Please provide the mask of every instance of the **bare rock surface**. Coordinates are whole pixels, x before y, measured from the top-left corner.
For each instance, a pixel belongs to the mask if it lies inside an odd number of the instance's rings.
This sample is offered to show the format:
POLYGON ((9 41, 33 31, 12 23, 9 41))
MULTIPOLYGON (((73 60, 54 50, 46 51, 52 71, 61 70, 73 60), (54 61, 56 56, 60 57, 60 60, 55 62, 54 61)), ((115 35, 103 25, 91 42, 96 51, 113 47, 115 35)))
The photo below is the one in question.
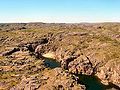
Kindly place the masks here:
POLYGON ((99 87, 102 86, 106 87, 103 90, 120 90, 120 37, 119 39, 120 33, 120 23, 110 23, 88 24, 57 24, 53 23, 49 24, 43 23, 22 23, 20 24, 0 24, 0 89, 3 90, 90 90, 94 90, 94 84, 97 86, 99 87), (93 81, 97 78, 98 82, 96 81, 92 84, 87 81, 86 82, 86 78, 93 81), (50 68, 50 64, 54 66, 54 68, 50 68), (98 85, 95 84, 96 82, 100 84, 98 85), (54 64, 53 65, 53 61, 56 61, 54 64), (53 60, 50 63, 49 60, 53 60), (56 62, 59 67, 57 67, 56 62))

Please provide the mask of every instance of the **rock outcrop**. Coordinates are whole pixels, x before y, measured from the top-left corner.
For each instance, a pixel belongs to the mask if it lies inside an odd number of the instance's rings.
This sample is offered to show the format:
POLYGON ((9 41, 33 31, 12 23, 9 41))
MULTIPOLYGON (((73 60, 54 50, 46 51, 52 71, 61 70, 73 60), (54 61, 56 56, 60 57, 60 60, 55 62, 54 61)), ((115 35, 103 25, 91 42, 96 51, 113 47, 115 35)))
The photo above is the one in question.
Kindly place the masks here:
POLYGON ((84 90, 89 88, 87 87, 93 87, 88 84, 85 78, 90 78, 96 77, 99 81, 100 86, 104 86, 107 89, 111 89, 120 90, 120 40, 119 36, 120 28, 118 23, 110 24, 111 23, 101 24, 55 24, 35 23, 31 23, 27 24, 23 23, 21 24, 0 24, 0 89, 13 90, 22 90, 20 89, 29 90, 37 90, 35 89, 42 90, 84 90), (53 63, 49 61, 51 59, 57 62, 53 63), (50 65, 55 65, 51 68, 50 68, 50 65), (52 64, 48 65, 50 62, 52 64))
POLYGON ((35 89, 40 90, 85 90, 85 86, 83 85, 78 84, 74 79, 71 79, 76 77, 72 77, 69 73, 64 71, 60 68, 55 68, 55 69, 48 71, 45 72, 41 75, 37 74, 33 76, 28 77, 28 78, 24 76, 22 78, 21 82, 19 84, 9 90, 22 90, 20 89, 29 90, 37 90, 35 89))

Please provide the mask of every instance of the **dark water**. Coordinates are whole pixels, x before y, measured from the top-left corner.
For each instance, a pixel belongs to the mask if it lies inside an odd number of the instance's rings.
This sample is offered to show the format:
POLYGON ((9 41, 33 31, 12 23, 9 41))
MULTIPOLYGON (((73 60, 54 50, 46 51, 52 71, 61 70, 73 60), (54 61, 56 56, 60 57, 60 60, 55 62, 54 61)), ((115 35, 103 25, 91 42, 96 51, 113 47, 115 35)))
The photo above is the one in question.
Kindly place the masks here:
POLYGON ((48 67, 52 69, 58 67, 62 66, 60 64, 60 63, 53 59, 47 58, 45 58, 44 63, 46 67, 48 67))
POLYGON ((100 81, 97 77, 93 76, 81 75, 79 75, 79 79, 80 77, 79 82, 80 83, 85 85, 87 89, 85 90, 106 90, 104 85, 103 84, 102 85, 100 81))
MULTIPOLYGON (((86 90, 120 90, 120 87, 115 85, 116 84, 110 83, 108 84, 110 85, 106 85, 102 84, 100 79, 96 76, 91 76, 80 74, 75 75, 80 78, 79 79, 78 83, 82 84, 86 86, 86 90)), ((45 66, 49 68, 53 69, 57 67, 61 67, 60 63, 53 59, 47 58, 45 58, 44 61, 45 66)))
POLYGON ((102 84, 100 79, 96 76, 80 75, 75 75, 79 77, 79 81, 77 81, 81 84, 85 85, 86 86, 86 90, 120 90, 120 87, 115 85, 116 84, 110 83, 108 84, 110 85, 106 85, 102 84))

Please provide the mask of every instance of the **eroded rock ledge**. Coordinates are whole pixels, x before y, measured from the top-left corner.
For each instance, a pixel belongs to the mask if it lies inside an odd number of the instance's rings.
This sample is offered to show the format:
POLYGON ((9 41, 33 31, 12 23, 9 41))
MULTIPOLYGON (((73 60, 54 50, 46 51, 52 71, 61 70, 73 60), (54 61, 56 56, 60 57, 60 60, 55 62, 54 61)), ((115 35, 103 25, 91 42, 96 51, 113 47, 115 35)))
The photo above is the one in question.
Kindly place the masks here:
MULTIPOLYGON (((110 54, 108 49, 116 49, 116 47, 111 47, 111 44, 99 40, 93 33, 79 32, 71 32, 73 33, 66 32, 62 32, 56 34, 50 33, 40 38, 40 40, 34 42, 28 43, 21 43, 17 45, 17 49, 14 48, 6 53, 3 53, 3 56, 8 56, 14 53, 25 52, 30 55, 42 60, 44 59, 44 57, 53 59, 60 63, 61 64, 61 68, 56 68, 49 71, 42 71, 42 73, 40 77, 38 76, 41 74, 36 74, 35 76, 27 77, 22 77, 20 83, 15 86, 16 87, 11 88, 11 90, 21 90, 19 89, 31 90, 30 87, 33 90, 37 89, 40 90, 48 90, 46 89, 55 90, 59 89, 64 90, 64 89, 69 90, 85 90, 85 86, 83 85, 78 84, 79 80, 79 76, 76 76, 78 75, 95 76, 96 76, 100 79, 102 84, 106 85, 107 88, 111 82, 112 84, 111 88, 119 89, 120 83, 120 62, 118 59, 112 60, 114 59, 109 60, 110 54), (71 78, 74 73, 75 77, 73 79, 71 78)), ((40 70, 45 70, 45 69, 44 65, 40 70)), ((21 63, 22 66, 25 63, 21 63)), ((43 61, 41 65, 44 64, 43 61)), ((38 69, 36 70, 39 70, 39 66, 38 69)))
POLYGON ((94 42, 95 40, 91 37, 93 37, 93 35, 89 33, 89 34, 85 32, 86 33, 75 32, 73 33, 65 33, 54 35, 50 37, 51 39, 48 43, 44 45, 45 44, 41 45, 41 44, 37 46, 36 50, 35 48, 35 53, 39 53, 39 55, 42 55, 46 57, 52 58, 56 60, 61 63, 62 68, 69 71, 71 73, 78 74, 91 75, 95 75, 99 77, 101 79, 102 83, 107 84, 110 82, 114 83, 115 85, 120 86, 120 71, 119 73, 120 66, 119 61, 106 60, 108 59, 106 51, 102 50, 105 48, 108 48, 109 46, 109 44, 98 41, 94 42), (85 46, 86 44, 86 47, 82 47, 83 45, 85 46), (45 51, 41 51, 43 50, 43 47, 45 51), (70 39, 75 38, 72 40, 70 39))

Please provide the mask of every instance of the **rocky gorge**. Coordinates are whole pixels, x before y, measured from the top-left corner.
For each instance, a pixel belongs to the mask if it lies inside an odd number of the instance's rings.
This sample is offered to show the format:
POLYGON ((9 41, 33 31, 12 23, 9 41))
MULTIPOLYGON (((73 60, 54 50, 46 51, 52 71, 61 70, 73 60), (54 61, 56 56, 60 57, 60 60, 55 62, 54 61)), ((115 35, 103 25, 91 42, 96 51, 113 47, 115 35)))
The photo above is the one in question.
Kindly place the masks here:
POLYGON ((2 24, 0 32, 0 90, 120 90, 120 37, 119 39, 120 31, 120 23, 116 23, 86 24, 56 24, 34 23, 25 23, 23 24, 2 24))

